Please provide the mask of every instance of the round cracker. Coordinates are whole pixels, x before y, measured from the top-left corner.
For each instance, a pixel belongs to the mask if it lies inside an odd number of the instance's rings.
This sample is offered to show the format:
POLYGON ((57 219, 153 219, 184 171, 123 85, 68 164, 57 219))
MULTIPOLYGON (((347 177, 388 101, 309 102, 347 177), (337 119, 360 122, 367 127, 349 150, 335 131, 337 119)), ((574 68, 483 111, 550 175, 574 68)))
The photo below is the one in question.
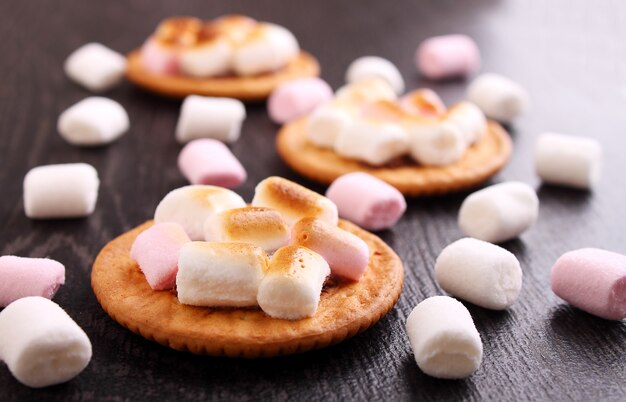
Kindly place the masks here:
POLYGON ((360 171, 370 174, 390 184, 407 196, 417 196, 443 194, 472 188, 483 182, 498 172, 509 161, 512 151, 512 143, 510 137, 500 125, 494 122, 489 121, 487 133, 467 150, 461 159, 453 164, 445 166, 421 166, 407 159, 391 166, 376 167, 354 160, 343 158, 330 149, 319 148, 308 140, 306 130, 307 118, 305 117, 286 124, 277 135, 277 150, 282 159, 298 173, 312 180, 325 184, 330 184, 338 177, 351 172, 360 171))
POLYGON ((252 358, 287 355, 325 347, 342 341, 372 326, 394 306, 401 292, 404 275, 402 262, 392 249, 376 236, 346 221, 340 221, 339 226, 363 239, 370 247, 370 262, 360 282, 338 282, 324 287, 317 312, 313 317, 294 321, 271 318, 258 309, 222 309, 187 306, 180 304, 174 291, 155 291, 151 289, 136 263, 130 257, 130 249, 137 235, 154 224, 149 221, 114 239, 101 250, 94 263, 91 276, 93 290, 104 310, 117 322, 143 337, 174 349, 209 355, 252 358))
POLYGON ((129 80, 138 86, 161 95, 176 98, 182 98, 192 94, 208 96, 236 98, 245 101, 265 100, 279 84, 294 79, 319 76, 320 72, 320 67, 317 59, 310 54, 302 51, 285 67, 275 72, 252 76, 230 76, 199 79, 181 75, 160 75, 149 72, 141 64, 139 50, 135 50, 127 56, 127 66, 126 75, 129 80))

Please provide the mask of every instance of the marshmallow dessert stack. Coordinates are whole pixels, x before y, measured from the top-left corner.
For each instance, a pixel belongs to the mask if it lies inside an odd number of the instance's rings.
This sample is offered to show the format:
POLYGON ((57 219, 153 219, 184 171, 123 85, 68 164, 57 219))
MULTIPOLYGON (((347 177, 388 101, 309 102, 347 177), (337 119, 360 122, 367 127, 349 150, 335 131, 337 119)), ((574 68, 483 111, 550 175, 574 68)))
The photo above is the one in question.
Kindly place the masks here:
POLYGON ((155 223, 149 222, 114 240, 100 252, 92 271, 92 285, 99 302, 116 320, 133 330, 174 348, 219 355, 248 356, 287 354, 335 343, 368 327, 396 303, 402 284, 402 268, 400 260, 381 240, 356 226, 338 219, 337 207, 331 200, 291 181, 278 177, 269 177, 258 184, 251 205, 247 206, 241 197, 227 189, 208 185, 192 185, 173 190, 160 202, 155 212, 155 223), (146 320, 138 322, 136 318, 163 313, 172 316, 155 327, 146 320), (127 303, 145 297, 146 303, 127 303), (207 338, 190 335, 195 333, 207 333, 207 338), (111 292, 110 281, 119 283, 111 292), (119 282, 118 275, 127 276, 127 280, 119 282), (188 317, 203 314, 192 321, 188 317))
POLYGON ((197 94, 246 98, 265 98, 279 83, 291 79, 315 76, 319 74, 319 66, 313 57, 301 51, 297 39, 289 30, 277 24, 262 22, 240 15, 227 15, 207 22, 193 17, 172 17, 161 22, 154 33, 148 38, 140 49, 129 55, 128 78, 137 84, 166 95, 175 96, 197 94))

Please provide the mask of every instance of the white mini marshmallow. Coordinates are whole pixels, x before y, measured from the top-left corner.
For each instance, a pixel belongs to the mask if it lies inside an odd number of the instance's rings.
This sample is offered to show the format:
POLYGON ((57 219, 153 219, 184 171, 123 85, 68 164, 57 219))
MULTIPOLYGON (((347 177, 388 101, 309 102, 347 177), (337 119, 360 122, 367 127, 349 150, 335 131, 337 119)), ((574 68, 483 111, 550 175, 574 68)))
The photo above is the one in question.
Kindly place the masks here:
POLYGON ((535 167, 537 173, 543 181, 547 183, 568 186, 583 189, 589 189, 595 186, 600 179, 602 160, 602 148, 599 142, 592 138, 576 137, 554 133, 544 133, 538 139, 535 149, 535 167))
POLYGON ((37 388, 53 385, 69 381, 83 371, 90 361, 92 354, 92 347, 89 339, 85 333, 59 305, 45 298, 37 296, 20 298, 0 312, 0 360, 4 361, 15 378, 26 386, 37 388))
POLYGON ((211 138, 230 143, 234 142, 239 138, 242 123, 246 116, 246 111, 242 102, 236 99, 215 97, 206 97, 195 95, 191 95, 186 97, 182 104, 179 119, 176 128, 176 138, 179 143, 185 143, 198 138, 211 138))
POLYGON ((405 87, 405 83, 403 78, 396 66, 391 62, 385 58, 374 56, 364 56, 353 61, 349 66, 347 70, 345 79, 347 83, 352 83, 373 77, 379 77, 387 81, 391 86, 397 95, 403 94, 405 87))
POLYGON ((173 190, 166 195, 157 206, 154 217, 155 223, 170 222, 174 222, 181 225, 191 240, 204 240, 204 223, 210 216, 232 208, 241 208, 246 206, 245 202, 239 195, 232 191, 225 188, 208 185, 190 185, 173 190))
POLYGON ((485 116, 481 110, 477 106, 470 102, 459 102, 450 108, 445 118, 445 121, 456 126, 463 134, 467 144, 472 144, 479 140, 487 131, 487 121, 485 116))
POLYGON ((483 348, 479 333, 476 329, 470 314, 463 304, 450 297, 444 296, 434 296, 424 300, 415 307, 407 319, 406 324, 406 331, 418 366, 426 374, 437 378, 448 379, 458 379, 468 377, 478 369, 482 360, 483 348))
POLYGON ((493 243, 500 243, 517 237, 532 226, 537 219, 539 207, 539 201, 534 189, 525 183, 512 181, 493 185, 473 193, 464 200, 459 211, 458 222, 463 232, 468 236, 493 243))
POLYGON ((129 129, 129 117, 122 105, 115 101, 104 97, 89 97, 75 104, 64 111, 59 117, 57 124, 57 129, 61 136, 70 144, 81 146, 96 146, 110 143, 117 139, 129 129))
POLYGON ((419 121, 406 124, 407 131, 410 144, 410 153, 414 160, 423 165, 430 166, 440 166, 452 164, 460 159, 463 155, 468 146, 465 135, 458 126, 447 122, 440 123, 424 122, 419 121))
POLYGON ((397 99, 397 95, 389 83, 385 80, 379 77, 370 77, 346 85, 338 89, 335 94, 335 101, 351 104, 354 106, 360 106, 366 103, 382 100, 394 101, 397 99))
POLYGON ((64 67, 65 73, 75 82, 94 92, 102 92, 112 88, 122 81, 126 68, 126 58, 122 55, 98 43, 89 43, 84 45, 72 52, 65 62, 64 67))
POLYGON ((313 316, 317 310, 323 285, 326 278, 331 272, 328 264, 323 257, 309 249, 301 246, 292 245, 281 248, 272 256, 268 270, 258 289, 258 304, 265 313, 275 318, 295 320, 313 316))
POLYGON ((47 165, 33 168, 26 174, 23 184, 25 213, 27 217, 35 219, 58 218, 70 218, 81 217, 89 215, 94 211, 98 195, 99 183, 97 171, 91 165, 83 163, 47 165))
POLYGON ((179 253, 178 270, 176 281, 179 303, 190 305, 215 307, 220 306, 238 307, 257 306, 257 292, 262 279, 268 267, 268 257, 260 247, 245 243, 225 243, 191 242, 182 246, 179 253))
POLYGON ((354 111, 346 106, 335 102, 330 102, 317 108, 309 117, 307 123, 307 138, 314 144, 319 147, 333 149, 340 133, 353 123, 354 119, 354 111))
POLYGON ((229 40, 223 37, 220 37, 197 44, 192 47, 182 49, 179 56, 180 69, 182 73, 193 77, 200 78, 210 77, 227 74, 230 71, 233 49, 229 40))
POLYGON ((247 76, 278 70, 288 64, 292 59, 298 55, 300 49, 297 41, 294 35, 288 30, 281 26, 269 23, 259 23, 257 27, 249 34, 242 44, 235 48, 233 58, 233 69, 238 75, 247 76))
POLYGON ((497 120, 504 123, 509 123, 525 111, 529 107, 530 99, 528 92, 521 86, 508 78, 492 73, 487 73, 476 78, 469 86, 467 92, 468 99, 479 107, 487 117, 497 120))
POLYGON ((516 257, 506 249, 481 240, 470 238, 463 238, 445 247, 436 260, 435 269, 436 280, 442 289, 454 296, 488 309, 501 310, 508 308, 517 300, 522 286, 522 271, 516 257))
POLYGON ((395 158, 407 153, 409 148, 409 137, 403 127, 398 124, 367 120, 364 119, 349 126, 342 131, 336 141, 334 149, 337 154, 344 157, 361 161, 368 163, 374 166, 381 166, 395 158))

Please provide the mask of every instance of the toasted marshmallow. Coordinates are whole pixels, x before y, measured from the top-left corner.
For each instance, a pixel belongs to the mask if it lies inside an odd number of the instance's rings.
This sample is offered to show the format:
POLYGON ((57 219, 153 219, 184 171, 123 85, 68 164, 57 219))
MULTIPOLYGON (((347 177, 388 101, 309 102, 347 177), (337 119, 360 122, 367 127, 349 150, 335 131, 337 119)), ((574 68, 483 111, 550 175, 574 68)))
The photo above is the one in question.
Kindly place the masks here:
POLYGON ((326 148, 334 148, 337 139, 340 133, 354 122, 354 107, 349 107, 344 103, 334 102, 332 101, 317 108, 310 116, 307 123, 307 137, 311 142, 319 147, 326 148))
POLYGON ((125 133, 129 128, 129 118, 127 113, 123 106, 111 99, 100 97, 88 97, 70 107, 61 114, 57 122, 57 129, 63 139, 73 145, 84 146, 96 146, 111 143, 125 133))
POLYGON ((75 50, 67 59, 64 65, 64 71, 73 81, 94 92, 102 92, 112 88, 117 85, 122 81, 126 67, 126 60, 124 56, 110 49, 99 43, 88 43, 75 50))
POLYGON ((357 59, 352 62, 347 69, 345 78, 347 83, 352 83, 373 77, 378 77, 383 79, 388 82, 395 92, 398 95, 404 92, 405 86, 404 79, 395 65, 388 60, 381 57, 373 56, 365 56, 357 59))
POLYGON ((410 142, 410 152, 412 157, 420 164, 425 165, 439 166, 452 164, 461 158, 468 146, 468 144, 462 131, 455 125, 446 122, 438 123, 419 121, 413 121, 406 125, 410 142))
POLYGON ((401 125, 368 119, 355 122, 342 131, 336 141, 334 149, 337 154, 344 157, 357 160, 362 161, 374 166, 381 166, 395 158, 407 153, 409 146, 409 139, 405 130, 401 125))
POLYGON ((193 77, 202 78, 223 75, 229 72, 233 53, 233 48, 229 39, 221 34, 212 24, 205 24, 198 36, 196 43, 192 46, 182 49, 180 53, 180 69, 182 73, 193 77))
POLYGON ((260 247, 245 243, 227 243, 191 242, 181 246, 178 263, 178 270, 176 281, 179 303, 190 305, 215 307, 222 306, 236 307, 257 306, 257 292, 262 279, 268 267, 268 257, 260 247))
POLYGON ((191 240, 204 240, 204 222, 212 215, 228 209, 245 207, 246 203, 241 197, 232 191, 224 188, 207 185, 189 185, 173 190, 164 197, 158 205, 155 212, 154 219, 156 223, 169 222, 174 222, 181 225, 191 240))
POLYGON ((179 118, 176 128, 176 138, 179 143, 185 143, 198 138, 211 138, 225 142, 233 143, 239 138, 242 123, 246 116, 245 107, 242 102, 236 99, 216 97, 207 97, 195 95, 191 95, 186 97, 182 104, 179 118))
POLYGON ((272 317, 281 319, 296 320, 313 316, 317 310, 323 285, 326 278, 330 273, 329 265, 322 256, 304 247, 292 245, 281 248, 273 255, 267 272, 259 284, 257 300, 259 305, 264 312, 272 317))
POLYGON ((248 36, 256 27, 258 23, 257 21, 249 17, 241 15, 226 15, 214 20, 211 24, 212 26, 231 42, 231 44, 235 47, 243 43, 248 36))
POLYGON ((269 252, 273 251, 287 244, 289 240, 289 229, 278 212, 270 208, 248 206, 243 208, 230 209, 209 217, 206 221, 204 227, 205 241, 228 242, 238 242, 251 243, 260 247, 269 252))
POLYGON ((151 73, 159 75, 175 75, 179 73, 180 67, 179 53, 177 48, 168 44, 164 44, 158 41, 152 36, 146 40, 140 50, 140 61, 143 68, 151 73))
POLYGON ((486 118, 482 111, 475 105, 473 103, 464 101, 453 105, 448 111, 445 120, 447 122, 457 126, 463 134, 467 143, 472 144, 480 139, 487 132, 487 123, 486 118))
POLYGON ((283 27, 274 24, 266 23, 260 23, 249 33, 244 42, 234 49, 233 64, 233 69, 238 75, 247 76, 278 70, 288 64, 299 53, 299 46, 295 37, 290 31, 283 27))
POLYGON ((348 103, 355 105, 361 105, 365 103, 380 100, 396 101, 397 96, 392 87, 386 80, 378 77, 371 77, 373 78, 364 79, 344 86, 338 89, 335 94, 335 100, 348 103))
POLYGON ((311 249, 322 256, 328 263, 333 274, 357 281, 361 278, 367 267, 369 260, 369 249, 366 243, 359 237, 338 227, 314 218, 303 218, 295 224, 292 230, 291 243, 311 249))
POLYGON ((399 100, 399 104, 407 113, 418 116, 435 118, 444 116, 446 108, 440 97, 433 91, 426 88, 422 88, 410 92, 405 95, 399 100))
POLYGON ((325 221, 333 225, 337 225, 338 221, 338 213, 336 205, 327 198, 294 182, 278 177, 269 177, 258 184, 255 189, 255 194, 251 205, 256 206, 272 208, 279 212, 289 227, 290 227, 300 219, 306 217, 314 217, 325 221))

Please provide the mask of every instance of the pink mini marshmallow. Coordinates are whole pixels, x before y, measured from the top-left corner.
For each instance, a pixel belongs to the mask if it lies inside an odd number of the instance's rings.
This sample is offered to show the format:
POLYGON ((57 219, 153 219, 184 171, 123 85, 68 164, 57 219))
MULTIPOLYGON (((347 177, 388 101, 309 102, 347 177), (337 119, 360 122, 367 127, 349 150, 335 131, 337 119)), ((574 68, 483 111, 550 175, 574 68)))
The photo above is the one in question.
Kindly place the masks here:
POLYGON ((315 218, 303 218, 293 226, 291 236, 291 244, 299 245, 310 249, 321 255, 329 265, 332 273, 357 282, 364 273, 367 267, 369 259, 369 249, 366 243, 359 237, 336 226, 315 218))
POLYGON ((65 283, 65 267, 57 261, 45 258, 30 258, 14 256, 2 256, 0 259, 0 307, 5 307, 14 301, 27 296, 39 296, 51 299, 56 293, 60 286, 65 283))
POLYGON ((180 66, 179 55, 173 48, 166 47, 155 39, 151 37, 143 45, 140 52, 141 64, 145 69, 154 74, 163 75, 174 75, 178 74, 180 66))
POLYGON ((423 41, 418 48, 416 54, 416 64, 419 71, 429 79, 437 80, 455 77, 460 77, 467 76, 477 71, 480 66, 480 53, 478 47, 471 37, 464 35, 445 35, 430 38, 423 41))
POLYGON ((626 318, 626 256, 605 250, 592 248, 585 248, 565 253, 560 257, 552 268, 551 275, 551 287, 555 294, 574 306, 593 315, 610 320, 621 320, 626 318))
POLYGON ((212 139, 198 139, 188 143, 181 151, 178 158, 178 166, 184 176, 193 184, 213 185, 222 187, 235 188, 245 181, 247 176, 245 169, 238 160, 232 153, 226 145, 219 141, 212 139))
POLYGON ((282 84, 275 89, 270 96, 268 102, 268 112, 271 119, 276 123, 282 124, 309 113, 322 104, 330 100, 333 96, 333 92, 330 86, 322 79, 316 77, 312 78, 306 78, 289 81, 282 84))
POLYGON ((406 202, 403 196, 397 189, 377 178, 362 172, 354 172, 342 176, 336 179, 327 190, 326 196, 337 205, 340 216, 349 220, 369 230, 380 230, 390 228, 400 219, 406 209, 406 202))
POLYGON ((178 270, 178 258, 180 249, 182 245, 191 241, 182 227, 176 223, 167 222, 156 224, 138 235, 132 246, 130 253, 132 259, 136 261, 139 267, 146 277, 146 279, 151 288, 155 290, 168 290, 174 288, 176 281, 176 277, 178 270))

